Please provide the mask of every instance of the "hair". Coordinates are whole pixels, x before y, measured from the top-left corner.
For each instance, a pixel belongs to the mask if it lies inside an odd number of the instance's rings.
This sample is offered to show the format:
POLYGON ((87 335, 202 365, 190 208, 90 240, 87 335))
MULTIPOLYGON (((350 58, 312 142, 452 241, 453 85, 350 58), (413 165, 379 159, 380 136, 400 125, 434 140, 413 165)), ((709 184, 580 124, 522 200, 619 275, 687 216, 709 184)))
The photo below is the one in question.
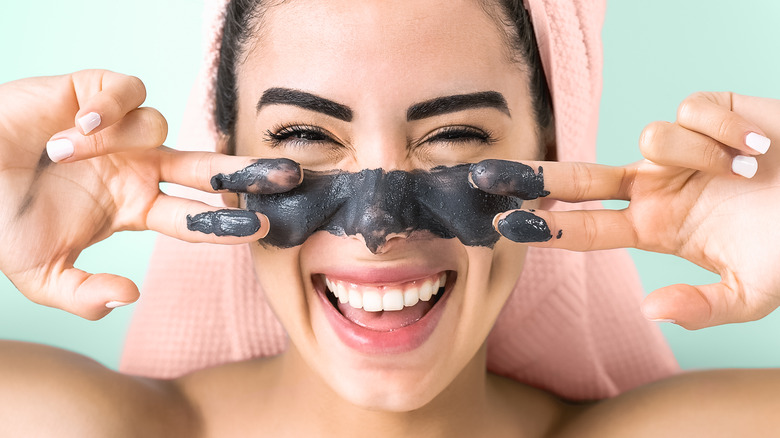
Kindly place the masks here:
MULTIPOLYGON (((243 62, 248 43, 260 30, 262 16, 269 6, 262 0, 231 0, 227 6, 218 63, 216 85, 216 105, 215 114, 217 125, 222 134, 228 136, 228 153, 233 154, 236 150, 233 142, 237 111, 237 96, 236 73, 239 66, 243 62)), ((550 143, 554 134, 554 121, 551 95, 542 65, 537 43, 530 17, 521 0, 482 0, 485 11, 503 28, 512 61, 523 67, 528 75, 532 105, 542 148, 550 143), (501 16, 496 16, 494 8, 496 4, 500 8, 501 16)))

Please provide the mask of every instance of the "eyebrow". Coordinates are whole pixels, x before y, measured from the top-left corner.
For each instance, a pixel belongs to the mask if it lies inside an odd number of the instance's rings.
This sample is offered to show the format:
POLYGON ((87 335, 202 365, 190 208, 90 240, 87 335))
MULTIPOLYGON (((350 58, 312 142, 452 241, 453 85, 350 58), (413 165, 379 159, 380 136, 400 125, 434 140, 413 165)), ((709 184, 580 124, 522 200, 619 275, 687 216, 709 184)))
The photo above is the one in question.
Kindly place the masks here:
MULTIPOLYGON (((435 116, 477 108, 494 108, 511 117, 507 102, 501 93, 494 91, 486 91, 472 93, 439 97, 423 102, 412 105, 407 112, 407 121, 415 121, 435 116)), ((348 122, 352 121, 354 114, 350 107, 310 93, 293 89, 278 87, 266 89, 256 106, 258 113, 264 106, 273 104, 290 105, 322 113, 340 120, 348 122)))
POLYGON ((267 89, 258 102, 257 107, 258 113, 264 106, 272 104, 291 105, 305 109, 319 112, 343 121, 351 122, 353 118, 353 111, 349 107, 310 93, 298 90, 277 87, 267 89))
POLYGON ((416 104, 410 107, 407 112, 407 121, 414 121, 435 116, 476 108, 494 108, 502 112, 511 118, 511 115, 506 100, 501 93, 493 91, 485 91, 475 93, 447 96, 436 98, 416 104))

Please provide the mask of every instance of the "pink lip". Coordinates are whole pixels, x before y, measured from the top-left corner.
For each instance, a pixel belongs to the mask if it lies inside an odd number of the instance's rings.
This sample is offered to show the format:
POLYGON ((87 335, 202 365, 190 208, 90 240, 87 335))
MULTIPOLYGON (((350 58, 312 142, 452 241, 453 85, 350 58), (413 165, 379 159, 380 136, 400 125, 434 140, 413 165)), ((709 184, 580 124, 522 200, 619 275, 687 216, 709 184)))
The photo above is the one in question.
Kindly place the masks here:
MULTIPOLYGON (((350 348, 365 354, 396 354, 411 351, 421 346, 432 334, 441 318, 455 279, 455 275, 449 275, 444 294, 428 313, 423 316, 419 321, 399 329, 388 332, 375 331, 358 325, 347 319, 328 301, 324 285, 320 279, 316 280, 314 284, 324 312, 331 326, 341 341, 350 348)), ((359 284, 396 284, 427 277, 441 271, 435 271, 419 269, 364 269, 362 270, 341 270, 337 272, 333 271, 326 274, 329 278, 334 278, 359 284)))

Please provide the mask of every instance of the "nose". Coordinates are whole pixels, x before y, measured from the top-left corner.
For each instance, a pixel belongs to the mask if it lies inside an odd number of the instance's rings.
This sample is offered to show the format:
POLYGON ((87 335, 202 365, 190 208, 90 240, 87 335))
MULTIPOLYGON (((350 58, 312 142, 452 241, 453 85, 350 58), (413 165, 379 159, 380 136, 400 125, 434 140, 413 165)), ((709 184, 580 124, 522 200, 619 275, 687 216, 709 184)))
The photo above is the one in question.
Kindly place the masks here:
POLYGON ((362 214, 355 225, 356 235, 362 236, 368 249, 374 254, 380 254, 385 252, 390 234, 397 235, 397 232, 400 228, 400 223, 388 212, 377 205, 370 205, 362 214))
POLYGON ((349 218, 346 231, 348 235, 361 236, 369 250, 375 254, 381 254, 386 250, 388 240, 406 236, 411 230, 416 204, 410 195, 411 190, 409 186, 412 181, 406 172, 392 172, 388 173, 381 169, 366 169, 357 174, 354 187, 354 196, 341 208, 346 208, 349 218))

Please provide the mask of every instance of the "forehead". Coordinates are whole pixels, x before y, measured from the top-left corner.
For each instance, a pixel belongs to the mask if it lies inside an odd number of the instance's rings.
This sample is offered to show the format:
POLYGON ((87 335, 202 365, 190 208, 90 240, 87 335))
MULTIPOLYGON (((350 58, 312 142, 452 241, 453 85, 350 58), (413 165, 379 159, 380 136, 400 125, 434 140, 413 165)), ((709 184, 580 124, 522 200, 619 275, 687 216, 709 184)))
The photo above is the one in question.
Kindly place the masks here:
POLYGON ((245 63, 239 68, 239 76, 249 77, 259 87, 284 86, 315 91, 344 102, 355 102, 355 89, 360 89, 362 99, 376 98, 388 103, 388 98, 411 94, 416 101, 441 95, 495 89, 507 94, 509 100, 513 99, 511 88, 521 90, 527 87, 511 87, 523 76, 517 65, 511 62, 503 32, 477 0, 402 0, 391 1, 370 0, 291 0, 269 7, 262 19, 262 30, 250 44, 245 63))

